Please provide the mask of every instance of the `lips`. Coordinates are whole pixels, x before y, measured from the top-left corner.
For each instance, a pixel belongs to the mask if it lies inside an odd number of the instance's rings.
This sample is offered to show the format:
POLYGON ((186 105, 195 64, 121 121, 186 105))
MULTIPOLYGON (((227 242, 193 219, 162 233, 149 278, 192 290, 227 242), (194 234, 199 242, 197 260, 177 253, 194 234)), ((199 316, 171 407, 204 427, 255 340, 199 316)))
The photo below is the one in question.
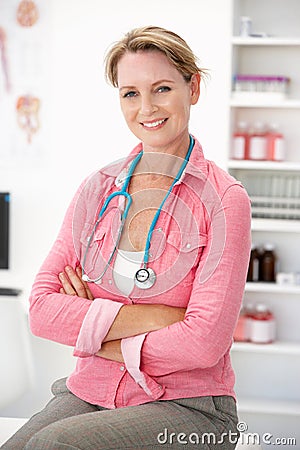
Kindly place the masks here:
POLYGON ((141 122, 141 125, 146 128, 149 129, 157 128, 159 127, 167 121, 167 119, 159 119, 154 121, 148 122, 141 122))

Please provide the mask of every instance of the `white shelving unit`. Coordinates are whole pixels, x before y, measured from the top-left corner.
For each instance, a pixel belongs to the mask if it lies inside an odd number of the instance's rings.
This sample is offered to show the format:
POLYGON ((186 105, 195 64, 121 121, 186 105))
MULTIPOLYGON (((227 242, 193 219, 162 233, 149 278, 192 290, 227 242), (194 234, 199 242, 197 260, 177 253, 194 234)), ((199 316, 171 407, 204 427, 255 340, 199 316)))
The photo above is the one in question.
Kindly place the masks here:
POLYGON ((275 219, 269 219, 266 221, 265 219, 254 218, 252 221, 252 231, 266 231, 284 233, 282 234, 289 233, 300 233, 300 225, 299 221, 291 221, 275 219))
POLYGON ((300 100, 289 99, 285 99, 280 101, 272 101, 267 102, 266 100, 262 100, 258 95, 257 97, 253 96, 253 98, 248 100, 243 100, 236 98, 231 98, 230 102, 230 106, 234 107, 245 108, 258 108, 267 109, 265 108, 272 109, 270 108, 277 109, 296 109, 296 110, 300 109, 300 100))
POLYGON ((273 353, 277 355, 293 355, 300 357, 300 347, 299 343, 278 341, 271 344, 262 345, 258 344, 245 343, 241 342, 235 342, 233 345, 233 351, 238 352, 261 353, 271 354, 273 353))
MULTIPOLYGON (((300 162, 294 161, 296 162, 286 162, 264 161, 260 161, 242 160, 244 161, 236 160, 228 160, 228 168, 238 170, 238 169, 243 170, 253 170, 258 171, 262 170, 273 171, 279 171, 300 172, 300 162)), ((299 158, 300 156, 300 148, 299 150, 299 158)))
POLYGON ((254 399, 244 398, 240 403, 240 410, 242 411, 262 414, 266 415, 270 414, 271 415, 279 415, 284 414, 288 416, 292 416, 293 417, 300 414, 300 408, 299 404, 295 403, 282 401, 266 400, 262 401, 258 399, 254 399))
MULTIPOLYGON (((228 170, 251 191, 262 179, 266 185, 268 178, 279 179, 283 177, 300 178, 300 1, 294 0, 232 0, 233 34, 231 42, 232 54, 232 77, 237 74, 280 75, 290 77, 289 94, 283 99, 252 94, 240 97, 232 92, 229 102, 230 122, 230 142, 236 123, 241 120, 252 123, 258 120, 268 123, 277 122, 286 138, 287 152, 285 162, 257 161, 241 161, 231 159, 231 148, 228 149, 228 170), (239 37, 239 25, 241 16, 251 17, 254 32, 265 32, 268 37, 239 37)), ((234 343, 232 350, 232 359, 236 374, 236 388, 240 418, 248 424, 248 430, 260 434, 271 433, 276 437, 296 438, 296 445, 285 445, 286 449, 300 448, 300 329, 299 325, 300 309, 300 286, 262 283, 246 283, 244 303, 266 303, 274 312, 277 322, 277 338, 275 343, 262 345, 247 343, 234 343)), ((300 220, 268 217, 252 217, 252 241, 260 244, 271 241, 275 244, 279 263, 279 270, 283 272, 300 272, 300 220)), ((278 188, 277 199, 284 195, 278 188)), ((300 197, 300 192, 295 197, 295 203, 300 197)))
POLYGON ((300 286, 292 285, 280 285, 273 283, 267 283, 251 282, 247 283, 245 288, 245 292, 258 292, 270 294, 286 294, 284 295, 293 294, 298 295, 300 299, 300 286))
POLYGON ((271 37, 265 37, 267 38, 261 37, 258 38, 254 37, 248 37, 232 36, 232 45, 241 46, 250 46, 254 47, 259 46, 289 46, 287 47, 296 46, 300 46, 300 38, 288 37, 279 38, 271 37))

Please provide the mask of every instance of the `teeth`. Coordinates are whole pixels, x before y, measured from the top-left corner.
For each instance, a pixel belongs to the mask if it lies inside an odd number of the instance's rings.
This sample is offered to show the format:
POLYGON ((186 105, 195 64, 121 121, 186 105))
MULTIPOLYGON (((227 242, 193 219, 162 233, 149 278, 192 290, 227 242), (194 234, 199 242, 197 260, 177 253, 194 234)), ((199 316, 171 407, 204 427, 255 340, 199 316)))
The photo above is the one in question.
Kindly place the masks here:
POLYGON ((155 127, 161 124, 166 120, 164 119, 160 120, 159 120, 155 122, 147 123, 143 123, 144 126, 150 128, 155 127))

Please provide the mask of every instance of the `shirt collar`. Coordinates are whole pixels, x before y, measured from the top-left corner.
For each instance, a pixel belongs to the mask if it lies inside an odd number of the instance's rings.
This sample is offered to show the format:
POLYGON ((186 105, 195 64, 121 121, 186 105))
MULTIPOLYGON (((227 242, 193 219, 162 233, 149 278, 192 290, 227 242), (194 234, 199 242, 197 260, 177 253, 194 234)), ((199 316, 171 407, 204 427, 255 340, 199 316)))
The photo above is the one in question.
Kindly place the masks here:
MULTIPOLYGON (((207 162, 204 156, 201 144, 195 138, 195 144, 190 156, 189 161, 182 174, 180 178, 176 184, 180 184, 187 173, 192 176, 203 180, 204 176, 206 178, 208 174, 208 168, 207 162)), ((104 167, 101 171, 105 175, 115 178, 115 185, 118 187, 122 186, 126 178, 130 164, 135 157, 142 149, 142 143, 139 143, 130 153, 127 157, 121 159, 116 161, 109 165, 104 167)))
POLYGON ((180 184, 184 178, 187 174, 199 179, 203 180, 203 178, 207 179, 208 173, 208 165, 206 160, 204 156, 202 147, 198 140, 194 138, 195 142, 194 147, 191 153, 188 163, 185 168, 182 175, 176 184, 180 184))

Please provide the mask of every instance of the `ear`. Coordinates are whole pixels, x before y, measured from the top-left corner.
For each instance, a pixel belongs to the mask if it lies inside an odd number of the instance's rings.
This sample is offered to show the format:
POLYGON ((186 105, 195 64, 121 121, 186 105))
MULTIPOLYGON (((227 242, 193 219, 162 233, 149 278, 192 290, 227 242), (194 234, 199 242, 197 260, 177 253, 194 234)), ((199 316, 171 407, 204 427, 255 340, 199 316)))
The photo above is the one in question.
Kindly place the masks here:
POLYGON ((201 77, 199 73, 197 73, 192 75, 190 83, 191 104, 191 105, 195 105, 198 101, 200 94, 200 87, 201 77))

